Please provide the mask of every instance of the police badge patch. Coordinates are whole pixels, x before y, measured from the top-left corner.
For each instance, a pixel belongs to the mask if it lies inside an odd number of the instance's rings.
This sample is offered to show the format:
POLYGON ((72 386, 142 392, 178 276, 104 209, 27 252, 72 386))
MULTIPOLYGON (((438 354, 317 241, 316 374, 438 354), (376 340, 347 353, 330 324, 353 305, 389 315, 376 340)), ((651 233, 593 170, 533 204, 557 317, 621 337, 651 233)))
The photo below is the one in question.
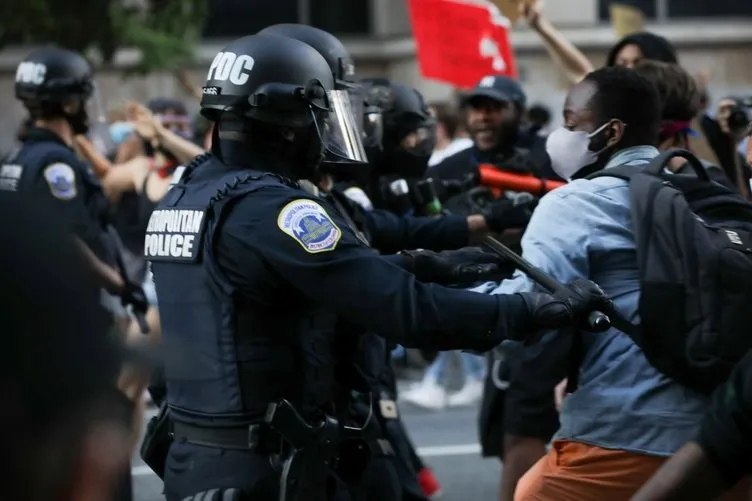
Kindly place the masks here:
POLYGON ((313 254, 335 250, 342 234, 340 229, 333 221, 322 206, 313 200, 303 199, 298 199, 287 204, 279 213, 277 224, 280 229, 299 243, 305 251, 313 254))
POLYGON ((56 198, 63 200, 71 200, 75 198, 77 194, 75 172, 72 167, 64 163, 55 163, 48 166, 44 169, 43 175, 49 186, 52 195, 56 198))

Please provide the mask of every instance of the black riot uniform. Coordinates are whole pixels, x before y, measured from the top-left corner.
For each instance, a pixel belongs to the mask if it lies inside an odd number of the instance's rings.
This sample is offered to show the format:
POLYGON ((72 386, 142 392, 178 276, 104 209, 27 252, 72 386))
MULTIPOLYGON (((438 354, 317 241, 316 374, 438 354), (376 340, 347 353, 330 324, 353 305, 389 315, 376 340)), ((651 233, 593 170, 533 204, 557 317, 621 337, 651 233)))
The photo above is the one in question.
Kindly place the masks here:
MULTIPOLYGON (((66 216, 77 236, 105 261, 111 261, 111 252, 105 248, 107 239, 103 234, 108 205, 98 181, 88 165, 80 160, 69 145, 59 136, 51 130, 30 125, 23 144, 12 158, 7 159, 0 172, 0 189, 7 191, 14 191, 53 204, 56 212, 66 216)), ((92 72, 87 62, 79 55, 66 50, 56 49, 43 49, 27 57, 19 66, 16 78, 16 97, 23 102, 33 117, 65 116, 74 133, 84 133, 87 127, 87 117, 83 104, 92 94, 92 72), (66 100, 78 103, 78 111, 65 114, 61 103, 66 100)))
MULTIPOLYGON (((64 49, 46 48, 33 53, 20 63, 16 73, 15 94, 29 112, 31 122, 21 147, 15 154, 6 160, 0 170, 0 190, 20 193, 49 205, 69 222, 71 231, 104 263, 116 269, 121 267, 117 237, 109 226, 110 208, 99 182, 89 165, 79 159, 64 138, 48 128, 34 125, 39 120, 62 120, 68 124, 71 134, 83 134, 87 132, 89 122, 85 104, 93 92, 92 70, 86 60, 78 54, 64 49)), ((120 292, 124 304, 130 304, 141 314, 147 307, 145 296, 138 285, 128 283, 120 292)))
POLYGON ((297 180, 312 176, 325 148, 335 156, 364 161, 352 116, 345 113, 347 95, 335 90, 331 71, 325 60, 309 45, 284 37, 256 35, 236 40, 219 53, 212 64, 203 90, 202 114, 216 123, 212 157, 187 169, 154 211, 147 228, 145 254, 152 263, 166 349, 180 355, 166 364, 167 400, 172 416, 175 442, 170 447, 164 477, 167 500, 178 500, 214 489, 238 489, 254 500, 278 499, 282 488, 283 499, 333 499, 359 473, 353 466, 363 459, 356 427, 347 425, 347 406, 353 391, 369 392, 369 368, 352 362, 369 338, 332 328, 332 314, 408 346, 430 346, 437 349, 489 349, 503 339, 542 328, 553 328, 581 320, 593 308, 609 310, 611 305, 597 286, 588 282, 573 284, 564 295, 527 294, 487 296, 421 283, 406 269, 419 260, 399 255, 379 257, 358 238, 334 205, 301 189, 297 180))

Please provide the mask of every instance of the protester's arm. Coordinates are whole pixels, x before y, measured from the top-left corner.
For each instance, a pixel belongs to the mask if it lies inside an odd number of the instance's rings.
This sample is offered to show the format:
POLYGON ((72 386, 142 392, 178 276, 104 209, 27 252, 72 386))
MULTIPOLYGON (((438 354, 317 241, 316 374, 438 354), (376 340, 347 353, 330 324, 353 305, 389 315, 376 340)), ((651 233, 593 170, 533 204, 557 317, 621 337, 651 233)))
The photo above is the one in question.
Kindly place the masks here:
POLYGON ((112 167, 112 163, 107 158, 100 154, 86 136, 82 135, 77 135, 75 138, 76 144, 87 162, 88 162, 97 178, 102 179, 112 167))
POLYGON ((101 180, 103 191, 112 203, 117 203, 124 193, 138 192, 143 185, 145 179, 151 168, 151 159, 144 156, 138 156, 121 165, 113 166, 101 180))
POLYGON ((203 149, 190 141, 174 133, 162 125, 160 121, 144 106, 135 102, 128 102, 127 107, 129 117, 134 123, 140 136, 154 145, 158 144, 171 153, 182 163, 186 163, 201 154, 206 153, 203 149))
POLYGON ((714 499, 726 489, 718 472, 710 462, 704 450, 696 443, 690 442, 676 452, 672 458, 664 464, 652 478, 632 497, 629 501, 683 501, 689 499, 714 499))
POLYGON ((738 364, 727 383, 716 390, 708 413, 702 421, 699 433, 695 440, 687 444, 665 463, 630 501, 678 501, 688 499, 713 499, 719 494, 735 485, 740 479, 752 471, 752 353, 748 353, 738 364))
POLYGON ((162 125, 159 121, 155 121, 156 136, 161 146, 174 155, 180 162, 184 163, 188 162, 197 156, 205 153, 205 150, 201 147, 171 131, 162 125))
POLYGON ((594 67, 585 55, 570 42, 543 16, 542 1, 536 0, 531 3, 523 2, 521 8, 524 16, 527 20, 530 27, 539 34, 549 55, 565 72, 570 82, 574 84, 580 81, 589 73, 593 71, 594 67))

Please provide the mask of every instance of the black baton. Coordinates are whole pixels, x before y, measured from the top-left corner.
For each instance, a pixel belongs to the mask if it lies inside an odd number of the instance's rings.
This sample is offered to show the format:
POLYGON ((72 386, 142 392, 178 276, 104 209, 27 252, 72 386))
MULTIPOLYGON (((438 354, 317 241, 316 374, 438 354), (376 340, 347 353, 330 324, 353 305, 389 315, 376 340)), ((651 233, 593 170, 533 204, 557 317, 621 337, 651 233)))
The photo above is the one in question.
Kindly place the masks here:
MULTIPOLYGON (((502 257, 514 263, 516 267, 541 286, 552 293, 567 291, 566 287, 549 275, 536 267, 495 238, 488 236, 483 239, 483 245, 502 257)), ((605 314, 598 311, 594 311, 589 314, 588 323, 593 330, 597 332, 603 332, 607 330, 611 327, 611 319, 605 314)))

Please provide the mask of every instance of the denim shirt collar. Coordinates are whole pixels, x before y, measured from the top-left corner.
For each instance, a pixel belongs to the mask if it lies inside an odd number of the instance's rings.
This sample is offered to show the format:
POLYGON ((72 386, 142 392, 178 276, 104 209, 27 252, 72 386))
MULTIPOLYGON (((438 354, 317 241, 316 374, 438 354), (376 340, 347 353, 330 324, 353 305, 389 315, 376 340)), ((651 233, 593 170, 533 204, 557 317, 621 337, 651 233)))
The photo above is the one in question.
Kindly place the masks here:
POLYGON ((660 154, 656 147, 646 145, 631 147, 621 150, 612 156, 611 158, 604 168, 606 169, 620 165, 628 164, 637 161, 649 161, 660 154))

